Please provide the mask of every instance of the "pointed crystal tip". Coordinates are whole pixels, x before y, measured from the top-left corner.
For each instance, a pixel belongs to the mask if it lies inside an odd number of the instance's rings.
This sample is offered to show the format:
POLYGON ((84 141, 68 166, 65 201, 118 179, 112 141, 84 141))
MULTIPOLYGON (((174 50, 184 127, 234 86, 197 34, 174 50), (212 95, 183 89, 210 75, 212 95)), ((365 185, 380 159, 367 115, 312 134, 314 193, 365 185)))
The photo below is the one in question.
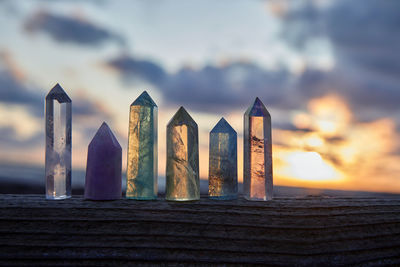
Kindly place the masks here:
POLYGON ((197 124, 196 123, 190 115, 185 109, 182 105, 169 122, 167 126, 179 125, 188 124, 194 124, 197 128, 197 124))
POLYGON ((50 91, 47 95, 46 98, 47 99, 55 99, 60 103, 68 103, 72 102, 68 95, 65 92, 58 82, 50 91))
POLYGON ((220 120, 211 131, 211 133, 235 133, 236 135, 236 132, 226 120, 222 117, 220 120))
POLYGON ((259 98, 257 97, 254 102, 252 106, 249 107, 245 113, 245 115, 259 117, 266 117, 271 115, 269 113, 265 106, 259 98))
POLYGON ((120 145, 115 136, 105 121, 102 124, 96 133, 89 145, 89 147, 95 145, 100 144, 104 144, 107 142, 117 148, 122 149, 120 145))
POLYGON ((133 106, 146 106, 157 107, 157 106, 150 96, 147 92, 148 91, 143 91, 141 95, 130 105, 133 106))

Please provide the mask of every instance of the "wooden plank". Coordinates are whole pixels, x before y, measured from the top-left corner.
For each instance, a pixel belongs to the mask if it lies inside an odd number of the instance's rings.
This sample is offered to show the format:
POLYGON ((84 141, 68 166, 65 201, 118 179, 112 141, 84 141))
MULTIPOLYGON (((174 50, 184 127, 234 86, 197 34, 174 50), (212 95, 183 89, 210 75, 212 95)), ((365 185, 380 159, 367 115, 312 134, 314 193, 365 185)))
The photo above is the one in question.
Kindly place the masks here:
POLYGON ((266 265, 297 266, 321 265, 334 266, 350 265, 373 266, 400 265, 400 199, 352 198, 320 198, 316 197, 296 198, 278 198, 268 202, 250 202, 243 199, 224 201, 209 200, 205 197, 196 202, 167 202, 161 198, 155 201, 136 201, 123 199, 116 201, 86 201, 79 197, 61 201, 47 201, 40 195, 0 195, 0 265, 29 266, 91 266, 124 265, 130 266, 167 263, 173 265, 186 264, 211 265, 262 264, 266 265))

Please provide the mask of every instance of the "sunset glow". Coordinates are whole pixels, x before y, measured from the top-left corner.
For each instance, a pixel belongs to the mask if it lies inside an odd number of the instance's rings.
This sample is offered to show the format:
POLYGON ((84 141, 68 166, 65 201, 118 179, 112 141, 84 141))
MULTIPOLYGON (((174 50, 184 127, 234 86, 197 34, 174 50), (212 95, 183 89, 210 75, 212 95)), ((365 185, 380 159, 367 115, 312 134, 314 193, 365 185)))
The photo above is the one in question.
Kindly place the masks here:
POLYGON ((321 155, 319 153, 315 152, 293 151, 295 152, 283 153, 283 157, 285 162, 281 167, 277 169, 277 175, 280 176, 286 177, 290 179, 305 181, 336 181, 342 179, 342 175, 332 166, 322 159, 321 155))
POLYGON ((200 179, 207 180, 209 173, 209 132, 223 116, 237 133, 238 181, 243 182, 243 114, 256 97, 263 102, 271 115, 272 131, 273 180, 275 185, 334 189, 394 192, 400 193, 400 97, 398 67, 398 15, 394 11, 399 4, 376 1, 254 1, 238 0, 233 3, 226 0, 189 2, 184 5, 175 1, 166 0, 156 5, 151 1, 46 1, 0 1, 0 26, 2 42, 0 46, 0 164, 22 166, 36 165, 40 170, 44 165, 44 97, 56 83, 60 83, 72 100, 72 170, 86 170, 87 146, 104 120, 115 134, 123 150, 122 169, 126 170, 127 160, 129 106, 145 89, 158 106, 158 177, 164 180, 166 169, 166 126, 180 106, 184 106, 198 125, 200 179))
MULTIPOLYGON (((328 185, 335 188, 353 188, 357 181, 362 181, 357 186, 363 185, 364 190, 375 190, 380 178, 386 175, 385 168, 378 167, 385 161, 400 160, 400 157, 394 154, 399 145, 394 122, 390 119, 382 119, 367 123, 360 123, 352 122, 352 114, 345 101, 336 96, 331 95, 323 97, 312 99, 307 106, 307 110, 297 113, 293 119, 293 123, 299 128, 306 131, 295 131, 275 130, 275 137, 277 144, 274 148, 274 159, 276 180, 286 185, 319 187, 328 185)), ((394 180, 393 191, 400 185, 400 181, 394 180)))

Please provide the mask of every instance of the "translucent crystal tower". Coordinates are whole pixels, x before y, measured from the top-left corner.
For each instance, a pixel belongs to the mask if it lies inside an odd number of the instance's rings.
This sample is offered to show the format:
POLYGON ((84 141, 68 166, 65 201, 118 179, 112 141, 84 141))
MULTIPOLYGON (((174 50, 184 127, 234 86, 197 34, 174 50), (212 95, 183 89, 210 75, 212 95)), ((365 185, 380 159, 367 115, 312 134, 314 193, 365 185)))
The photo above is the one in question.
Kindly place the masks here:
POLYGON ((200 199, 199 170, 198 127, 196 123, 182 106, 180 108, 167 125, 167 154, 166 177, 166 200, 183 201, 196 200, 200 199))
POLYGON ((264 104, 257 97, 253 105, 247 109, 244 115, 244 174, 243 178, 244 186, 244 197, 249 200, 272 200, 273 194, 272 154, 271 129, 271 117, 264 104))
POLYGON ((63 199, 71 197, 71 122, 72 118, 71 113, 71 100, 59 84, 56 84, 50 91, 46 97, 45 104, 45 130, 46 140, 45 163, 46 187, 46 199, 63 199))
POLYGON ((130 106, 129 134, 128 145, 127 187, 126 198, 148 200, 157 198, 158 166, 157 131, 158 131, 158 110, 157 106, 145 90, 130 106))
POLYGON ((122 149, 116 138, 107 124, 104 121, 93 138, 88 147, 88 152, 84 196, 86 199, 99 200, 109 200, 120 199, 122 194, 121 187, 122 149))
POLYGON ((209 197, 213 199, 233 199, 237 198, 238 187, 237 176, 237 133, 223 117, 212 130, 209 137, 209 197))

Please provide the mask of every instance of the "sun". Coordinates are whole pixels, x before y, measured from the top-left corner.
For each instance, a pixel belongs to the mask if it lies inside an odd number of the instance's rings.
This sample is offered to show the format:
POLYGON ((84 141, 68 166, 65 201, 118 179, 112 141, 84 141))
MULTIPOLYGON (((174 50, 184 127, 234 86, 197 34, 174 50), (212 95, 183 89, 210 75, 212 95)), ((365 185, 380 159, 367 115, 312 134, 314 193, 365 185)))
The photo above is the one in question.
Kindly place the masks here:
POLYGON ((280 175, 286 177, 297 180, 308 181, 337 181, 343 178, 342 174, 333 166, 323 159, 320 154, 316 152, 298 151, 292 151, 287 153, 284 158, 284 165, 279 172, 280 175))

